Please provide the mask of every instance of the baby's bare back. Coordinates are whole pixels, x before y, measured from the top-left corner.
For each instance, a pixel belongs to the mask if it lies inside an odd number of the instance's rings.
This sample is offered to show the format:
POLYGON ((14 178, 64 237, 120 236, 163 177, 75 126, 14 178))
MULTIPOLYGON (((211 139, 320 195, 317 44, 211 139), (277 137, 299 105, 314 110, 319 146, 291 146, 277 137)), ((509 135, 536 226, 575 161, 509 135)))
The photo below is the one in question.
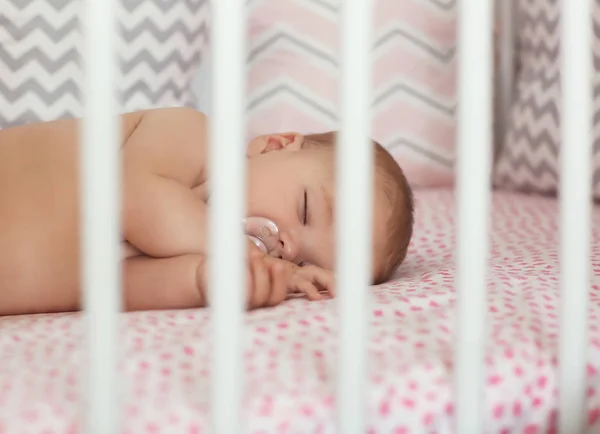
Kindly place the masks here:
MULTIPOLYGON (((197 303, 196 281, 176 278, 195 266, 204 252, 204 203, 195 191, 202 191, 205 144, 205 119, 202 114, 191 110, 174 108, 122 114, 123 204, 123 259, 141 256, 159 259, 137 262, 129 268, 126 260, 124 300, 127 308, 132 309, 189 306, 197 303), (172 282, 171 287, 165 293, 161 282, 172 282), (185 258, 169 260, 187 254, 185 258)), ((80 263, 79 120, 61 120, 0 130, 0 272, 0 315, 39 312, 70 311, 80 309, 80 263)))
MULTIPOLYGON (((10 297, 10 303, 1 305, 13 306, 15 313, 29 310, 32 298, 44 297, 44 311, 71 310, 75 308, 73 298, 61 295, 77 292, 79 285, 79 221, 78 122, 74 120, 61 120, 55 122, 32 124, 0 131, 0 255, 0 301, 10 297)), ((133 127, 134 116, 125 118, 124 134, 133 127)))

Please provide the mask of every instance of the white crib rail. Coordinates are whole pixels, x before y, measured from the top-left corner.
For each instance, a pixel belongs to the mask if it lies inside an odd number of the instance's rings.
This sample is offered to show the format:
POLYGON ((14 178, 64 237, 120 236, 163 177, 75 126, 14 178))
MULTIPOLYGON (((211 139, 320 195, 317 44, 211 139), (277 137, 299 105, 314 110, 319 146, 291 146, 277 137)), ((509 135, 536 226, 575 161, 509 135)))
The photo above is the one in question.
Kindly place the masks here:
POLYGON ((92 0, 84 2, 84 36, 85 42, 82 57, 85 73, 83 92, 85 112, 80 135, 81 221, 82 273, 83 297, 87 322, 88 368, 85 377, 85 425, 82 431, 88 433, 116 433, 120 431, 120 418, 119 381, 117 377, 119 313, 121 306, 120 227, 120 141, 116 94, 117 66, 115 43, 117 31, 114 0, 92 0))
POLYGON ((340 318, 339 374, 337 378, 337 431, 341 433, 366 433, 365 418, 365 380, 367 360, 366 346, 367 328, 367 314, 369 310, 369 294, 366 290, 370 283, 372 247, 371 239, 373 167, 373 148, 369 139, 371 123, 371 94, 372 12, 373 2, 369 0, 343 1, 343 16, 341 40, 342 53, 341 114, 341 125, 336 163, 336 188, 338 193, 336 207, 336 268, 340 318))
POLYGON ((562 139, 560 157, 560 269, 561 308, 559 370, 559 430, 563 433, 583 433, 586 425, 586 374, 588 303, 588 293, 590 282, 591 196, 592 103, 592 0, 562 0, 561 22, 562 27, 561 42, 561 76, 562 98, 561 127, 562 139))
POLYGON ((212 192, 209 210, 210 258, 210 289, 214 335, 214 347, 212 371, 212 409, 213 427, 215 434, 241 433, 239 420, 243 388, 241 365, 241 327, 243 304, 245 297, 245 247, 241 224, 245 207, 245 191, 243 187, 245 179, 244 124, 244 99, 245 77, 244 48, 246 21, 245 16, 245 2, 241 0, 220 0, 212 2, 213 16, 213 75, 214 79, 213 96, 213 115, 211 121, 209 178, 212 192))
POLYGON ((483 362, 486 334, 486 313, 487 279, 489 245, 490 193, 492 126, 491 102, 492 46, 492 29, 493 3, 488 0, 460 0, 459 39, 459 98, 456 178, 457 212, 457 271, 456 286, 458 294, 457 339, 455 351, 456 433, 483 433, 482 415, 484 399, 483 386, 484 367, 483 362))

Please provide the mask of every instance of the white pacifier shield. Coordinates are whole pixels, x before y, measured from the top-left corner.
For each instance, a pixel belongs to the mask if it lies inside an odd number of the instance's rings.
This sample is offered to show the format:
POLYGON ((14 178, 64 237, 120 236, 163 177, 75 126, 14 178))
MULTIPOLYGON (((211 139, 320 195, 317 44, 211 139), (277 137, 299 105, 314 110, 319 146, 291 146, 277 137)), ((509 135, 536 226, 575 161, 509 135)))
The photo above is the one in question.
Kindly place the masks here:
POLYGON ((263 217, 249 217, 244 219, 243 218, 244 232, 257 246, 260 250, 267 254, 276 248, 280 240, 278 226, 272 221, 263 217))

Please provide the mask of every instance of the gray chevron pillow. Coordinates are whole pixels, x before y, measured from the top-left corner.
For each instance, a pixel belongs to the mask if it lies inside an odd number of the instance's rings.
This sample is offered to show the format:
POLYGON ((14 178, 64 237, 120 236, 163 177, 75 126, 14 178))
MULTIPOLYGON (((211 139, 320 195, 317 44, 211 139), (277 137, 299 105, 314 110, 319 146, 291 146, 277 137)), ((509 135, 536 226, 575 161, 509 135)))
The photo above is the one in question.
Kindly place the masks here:
MULTIPOLYGON (((498 187, 544 194, 555 194, 558 188, 561 98, 560 85, 560 2, 556 0, 517 0, 518 10, 517 60, 518 70, 511 117, 503 147, 496 162, 494 182, 498 187)), ((593 194, 597 199, 600 195, 600 0, 594 0, 593 24, 594 28, 594 109, 596 124, 594 129, 593 164, 593 194)))
MULTIPOLYGON (((79 17, 86 2, 77 0, 0 0, 0 128, 31 122, 81 116, 80 92, 82 79, 79 50, 83 48, 79 17)), ((121 76, 118 83, 121 96, 121 112, 156 107, 194 105, 193 79, 202 57, 206 36, 208 0, 121 0, 118 4, 118 19, 121 31, 118 41, 118 53, 121 65, 121 76)))

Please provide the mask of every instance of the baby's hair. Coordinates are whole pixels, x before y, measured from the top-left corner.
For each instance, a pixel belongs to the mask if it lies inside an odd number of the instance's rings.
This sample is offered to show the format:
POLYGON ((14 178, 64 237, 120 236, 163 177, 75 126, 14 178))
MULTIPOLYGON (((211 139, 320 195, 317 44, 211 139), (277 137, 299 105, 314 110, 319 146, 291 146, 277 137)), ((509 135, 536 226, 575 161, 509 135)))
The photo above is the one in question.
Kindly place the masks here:
MULTIPOLYGON (((375 149, 375 162, 376 176, 380 176, 383 180, 384 193, 392 209, 388 224, 388 241, 384 251, 382 268, 378 269, 374 278, 374 284, 379 284, 389 280, 398 267, 404 261, 412 237, 414 220, 414 207, 412 190, 401 168, 387 150, 377 142, 373 141, 375 149)), ((306 135, 303 148, 318 147, 332 147, 336 145, 337 135, 334 131, 323 133, 306 135)))

